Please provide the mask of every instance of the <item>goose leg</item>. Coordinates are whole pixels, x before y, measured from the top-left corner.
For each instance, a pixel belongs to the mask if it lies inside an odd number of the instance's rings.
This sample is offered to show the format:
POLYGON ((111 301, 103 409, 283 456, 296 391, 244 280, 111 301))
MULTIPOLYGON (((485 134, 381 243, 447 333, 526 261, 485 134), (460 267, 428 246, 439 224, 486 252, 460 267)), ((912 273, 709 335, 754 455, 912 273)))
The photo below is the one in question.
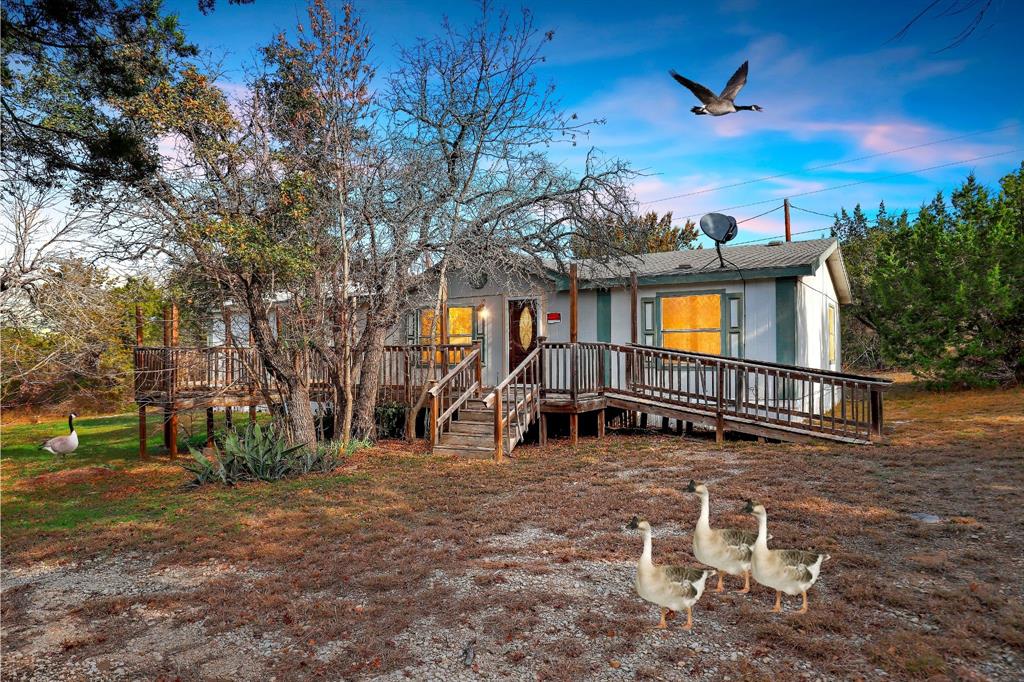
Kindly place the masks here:
POLYGON ((720 593, 724 591, 723 578, 723 573, 719 571, 718 576, 718 582, 714 592, 720 593))
POLYGON ((771 611, 777 613, 782 611, 781 603, 781 591, 776 590, 776 599, 774 607, 771 611))
POLYGON ((798 613, 806 613, 808 609, 807 595, 806 591, 801 591, 803 603, 801 608, 798 611, 798 613))
POLYGON ((682 627, 683 629, 688 631, 692 629, 692 608, 687 606, 687 621, 682 627))
POLYGON ((738 591, 739 594, 747 594, 750 590, 750 571, 744 571, 744 588, 738 591))
POLYGON ((661 608, 661 617, 660 622, 657 627, 659 629, 667 629, 666 617, 669 609, 665 608, 661 608))

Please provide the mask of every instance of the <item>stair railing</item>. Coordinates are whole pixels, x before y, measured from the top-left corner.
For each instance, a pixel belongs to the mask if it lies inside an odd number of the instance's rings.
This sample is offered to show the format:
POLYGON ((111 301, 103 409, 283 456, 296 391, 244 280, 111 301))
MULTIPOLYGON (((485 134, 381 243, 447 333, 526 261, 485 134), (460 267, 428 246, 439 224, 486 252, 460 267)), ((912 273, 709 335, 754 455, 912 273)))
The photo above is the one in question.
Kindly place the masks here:
POLYGON ((473 350, 468 354, 454 367, 440 379, 430 381, 431 386, 428 392, 431 400, 429 431, 431 446, 438 445, 442 435, 451 422, 458 409, 468 400, 479 392, 481 385, 481 347, 476 343, 473 350))
POLYGON ((505 450, 507 437, 514 422, 517 429, 516 438, 521 439, 532 422, 540 417, 540 396, 542 381, 541 349, 543 344, 538 345, 485 399, 485 404, 494 410, 494 427, 495 461, 501 462, 505 450))

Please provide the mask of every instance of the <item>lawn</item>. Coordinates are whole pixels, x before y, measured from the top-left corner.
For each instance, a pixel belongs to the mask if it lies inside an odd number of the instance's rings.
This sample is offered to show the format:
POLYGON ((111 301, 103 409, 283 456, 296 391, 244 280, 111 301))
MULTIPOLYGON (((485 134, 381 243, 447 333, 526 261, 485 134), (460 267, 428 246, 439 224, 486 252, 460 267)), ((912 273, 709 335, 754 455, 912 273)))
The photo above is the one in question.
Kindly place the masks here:
POLYGON ((336 472, 278 483, 191 489, 180 466, 161 457, 137 460, 134 417, 82 419, 80 451, 62 463, 34 448, 39 439, 62 430, 61 422, 3 428, 3 678, 285 679, 381 677, 385 679, 667 679, 824 678, 1017 679, 1024 662, 1024 563, 1020 549, 1024 517, 1024 390, 937 394, 899 387, 886 402, 891 437, 885 446, 782 445, 679 437, 646 432, 583 440, 575 451, 562 441, 520 448, 505 466, 430 457, 424 450, 390 442, 355 454, 336 472), (657 608, 638 600, 631 586, 641 541, 622 527, 636 513, 653 524, 655 561, 693 564, 690 543, 699 501, 683 491, 690 477, 709 484, 713 525, 753 526, 740 509, 748 496, 766 504, 774 546, 824 549, 832 556, 810 594, 810 613, 794 614, 800 599, 785 599, 783 615, 769 612, 775 594, 757 585, 751 593, 707 593, 694 609, 694 631, 656 631, 657 608), (938 523, 919 522, 912 513, 935 514, 938 523))

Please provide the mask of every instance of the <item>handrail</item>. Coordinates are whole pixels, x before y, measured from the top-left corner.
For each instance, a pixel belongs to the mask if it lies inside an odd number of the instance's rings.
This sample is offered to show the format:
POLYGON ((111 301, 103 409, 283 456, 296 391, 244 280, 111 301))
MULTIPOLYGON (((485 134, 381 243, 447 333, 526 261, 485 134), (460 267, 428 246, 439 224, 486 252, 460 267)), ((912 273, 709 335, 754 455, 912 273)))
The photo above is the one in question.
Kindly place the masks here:
POLYGON ((524 372, 527 365, 532 360, 540 353, 542 344, 538 344, 538 346, 526 356, 522 362, 501 382, 500 382, 484 400, 485 404, 489 407, 492 405, 494 397, 498 392, 506 387, 520 374, 524 372))
POLYGON ((476 342, 471 352, 441 379, 429 381, 432 385, 428 391, 431 401, 429 431, 431 446, 435 445, 440 441, 446 425, 450 424, 455 413, 471 396, 478 393, 481 385, 481 346, 476 342))
POLYGON ((892 384, 891 380, 821 369, 801 367, 767 361, 743 359, 691 351, 683 351, 641 344, 611 344, 603 342, 587 342, 579 345, 604 346, 615 348, 625 348, 632 347, 674 355, 700 357, 715 361, 731 364, 755 367, 768 367, 791 371, 796 371, 841 379, 854 380, 860 382, 888 386, 892 384))
POLYGON ((560 395, 575 404, 581 395, 634 400, 711 416, 721 439, 725 421, 760 424, 764 427, 867 442, 883 436, 883 393, 892 382, 872 377, 641 345, 594 342, 544 344, 544 393, 549 396, 560 395))
POLYGON ((435 396, 439 393, 443 385, 448 383, 462 370, 469 364, 479 357, 480 352, 480 348, 475 348, 472 352, 440 379, 438 379, 435 386, 429 390, 430 395, 435 396))

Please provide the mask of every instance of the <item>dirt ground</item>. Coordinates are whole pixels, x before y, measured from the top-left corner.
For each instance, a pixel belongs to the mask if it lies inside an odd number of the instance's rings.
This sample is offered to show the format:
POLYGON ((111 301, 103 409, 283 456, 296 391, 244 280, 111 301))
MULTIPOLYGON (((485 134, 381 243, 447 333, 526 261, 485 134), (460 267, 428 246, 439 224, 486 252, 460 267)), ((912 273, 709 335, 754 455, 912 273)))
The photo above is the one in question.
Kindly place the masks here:
MULTIPOLYGON (((489 679, 1020 679, 1024 663, 1024 390, 936 394, 896 390, 886 403, 890 442, 883 446, 802 446, 729 441, 720 449, 709 439, 647 433, 583 440, 575 452, 565 441, 518 449, 506 465, 432 458, 394 443, 358 453, 346 466, 348 484, 324 486, 314 476, 281 496, 265 485, 188 492, 195 505, 168 510, 167 521, 133 521, 4 538, 2 678, 12 680, 145 679, 184 680, 305 679, 466 680, 489 679), (683 491, 691 478, 708 483, 714 526, 754 527, 752 518, 739 512, 748 497, 766 505, 774 546, 825 550, 831 555, 810 595, 810 613, 798 615, 799 598, 786 598, 782 615, 769 612, 775 594, 757 585, 749 595, 735 594, 741 582, 727 579, 724 594, 706 593, 694 609, 694 630, 656 630, 657 608, 638 599, 632 584, 641 539, 623 527, 634 513, 653 524, 655 561, 694 565, 690 543, 700 501, 683 491), (226 499, 237 513, 211 512, 212 501, 226 499)), ((179 487, 184 477, 172 463, 145 463, 146 486, 179 487)), ((67 485, 68 474, 23 483, 42 487, 67 485)))

